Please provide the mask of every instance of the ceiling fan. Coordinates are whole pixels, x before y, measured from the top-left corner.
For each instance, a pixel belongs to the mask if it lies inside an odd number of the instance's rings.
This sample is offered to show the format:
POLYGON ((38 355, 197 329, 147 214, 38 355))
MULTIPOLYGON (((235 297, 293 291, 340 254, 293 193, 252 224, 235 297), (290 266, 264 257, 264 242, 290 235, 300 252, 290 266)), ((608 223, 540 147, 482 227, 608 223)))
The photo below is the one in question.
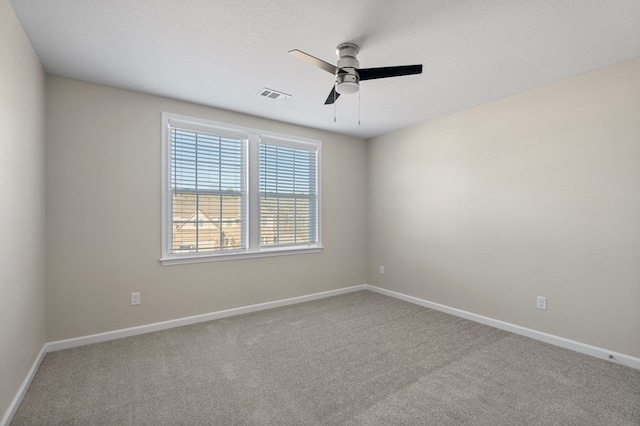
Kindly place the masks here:
POLYGON ((334 103, 341 94, 353 94, 359 91, 359 81, 418 74, 422 74, 422 65, 414 65, 372 68, 359 68, 359 62, 356 57, 359 51, 359 46, 353 43, 343 43, 337 46, 336 53, 339 58, 336 66, 296 49, 289 51, 288 53, 298 58, 308 62, 336 76, 334 86, 326 100, 325 105, 334 103))

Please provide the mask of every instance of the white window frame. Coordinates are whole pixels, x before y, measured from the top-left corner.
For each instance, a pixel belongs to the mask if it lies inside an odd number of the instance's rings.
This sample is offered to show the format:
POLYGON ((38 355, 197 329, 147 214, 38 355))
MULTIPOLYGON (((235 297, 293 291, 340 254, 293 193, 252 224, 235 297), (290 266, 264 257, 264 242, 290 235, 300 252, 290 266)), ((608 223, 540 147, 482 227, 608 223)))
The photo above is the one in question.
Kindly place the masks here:
POLYGON ((163 112, 162 118, 162 252, 160 260, 163 265, 168 265, 276 256, 322 252, 322 238, 321 141, 276 133, 176 114, 163 112), (246 134, 248 138, 246 163, 247 191, 247 248, 243 250, 197 253, 171 254, 169 248, 171 222, 169 216, 171 199, 170 195, 169 180, 171 168, 170 159, 170 122, 188 130, 196 130, 204 133, 229 132, 246 134), (291 147, 316 150, 317 220, 317 242, 304 245, 298 245, 274 247, 260 247, 260 204, 259 181, 259 146, 262 138, 291 147))

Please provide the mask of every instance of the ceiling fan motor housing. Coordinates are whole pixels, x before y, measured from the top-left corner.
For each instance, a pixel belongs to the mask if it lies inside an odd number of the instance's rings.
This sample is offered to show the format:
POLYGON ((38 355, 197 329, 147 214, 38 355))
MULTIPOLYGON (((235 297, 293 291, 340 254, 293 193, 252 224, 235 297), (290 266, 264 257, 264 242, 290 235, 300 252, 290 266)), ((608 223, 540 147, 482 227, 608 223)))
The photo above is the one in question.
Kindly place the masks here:
POLYGON ((339 69, 336 78, 336 92, 343 94, 352 94, 359 91, 359 84, 360 78, 357 70, 359 67, 359 62, 356 57, 359 51, 359 47, 355 44, 351 43, 343 43, 337 47, 336 52, 339 58, 337 65, 339 69))

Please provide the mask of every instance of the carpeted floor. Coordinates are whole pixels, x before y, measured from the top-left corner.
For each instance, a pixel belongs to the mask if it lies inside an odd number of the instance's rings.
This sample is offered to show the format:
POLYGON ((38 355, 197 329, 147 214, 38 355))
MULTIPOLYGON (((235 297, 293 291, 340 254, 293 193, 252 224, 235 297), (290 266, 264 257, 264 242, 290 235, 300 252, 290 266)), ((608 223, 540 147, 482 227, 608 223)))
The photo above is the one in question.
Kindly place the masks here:
POLYGON ((640 371, 607 362, 368 291, 362 291, 316 301, 46 354, 46 355, 11 425, 640 425, 640 371))

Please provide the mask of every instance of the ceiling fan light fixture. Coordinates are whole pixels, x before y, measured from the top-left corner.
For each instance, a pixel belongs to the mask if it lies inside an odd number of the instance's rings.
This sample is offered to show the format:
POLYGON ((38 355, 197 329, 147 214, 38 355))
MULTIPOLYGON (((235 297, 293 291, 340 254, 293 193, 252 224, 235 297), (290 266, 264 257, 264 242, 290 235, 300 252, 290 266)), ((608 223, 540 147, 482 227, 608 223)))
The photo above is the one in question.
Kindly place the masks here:
POLYGON ((357 93, 359 90, 359 86, 357 83, 353 82, 344 82, 336 85, 336 92, 344 95, 357 93))
POLYGON ((355 72, 349 73, 338 74, 336 80, 336 92, 340 94, 353 94, 359 92, 359 79, 357 74, 355 72))

